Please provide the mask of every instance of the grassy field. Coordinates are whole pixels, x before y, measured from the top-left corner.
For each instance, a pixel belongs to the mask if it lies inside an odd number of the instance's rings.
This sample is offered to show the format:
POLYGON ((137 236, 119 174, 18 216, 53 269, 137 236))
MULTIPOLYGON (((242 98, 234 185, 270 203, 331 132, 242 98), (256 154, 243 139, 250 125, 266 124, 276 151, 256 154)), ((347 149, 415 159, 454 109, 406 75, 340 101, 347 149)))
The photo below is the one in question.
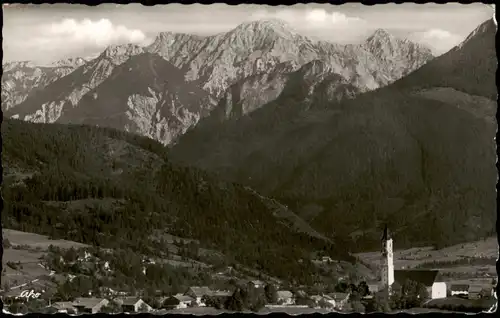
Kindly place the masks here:
MULTIPOLYGON (((495 265, 495 260, 498 256, 498 244, 496 236, 484 240, 455 245, 438 250, 435 250, 431 247, 414 248, 403 250, 396 250, 394 253, 394 261, 395 269, 412 269, 416 268, 439 269, 444 281, 452 281, 455 283, 462 283, 483 285, 487 285, 491 284, 492 279, 497 277, 495 265)), ((380 251, 375 252, 361 253, 355 255, 363 262, 370 265, 374 269, 380 262, 380 251)))
POLYGON ((47 236, 7 229, 3 229, 3 238, 8 240, 11 245, 9 248, 4 248, 3 258, 4 270, 2 273, 2 292, 8 288, 14 293, 18 290, 22 290, 37 286, 45 286, 52 283, 44 279, 52 274, 50 270, 45 269, 40 262, 40 258, 44 256, 50 245, 66 248, 74 247, 77 248, 86 247, 87 245, 75 242, 64 240, 50 240, 47 236))

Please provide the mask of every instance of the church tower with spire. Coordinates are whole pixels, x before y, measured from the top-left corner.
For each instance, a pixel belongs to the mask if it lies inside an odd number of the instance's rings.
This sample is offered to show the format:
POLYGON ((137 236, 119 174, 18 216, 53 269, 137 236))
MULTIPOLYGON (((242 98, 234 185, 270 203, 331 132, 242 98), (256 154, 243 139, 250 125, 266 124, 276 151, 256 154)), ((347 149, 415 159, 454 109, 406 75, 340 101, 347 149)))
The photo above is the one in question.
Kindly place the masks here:
POLYGON ((394 273, 393 250, 393 241, 390 235, 387 225, 385 226, 382 238, 382 251, 381 274, 381 278, 382 288, 388 288, 389 292, 390 292, 391 287, 394 282, 394 273))

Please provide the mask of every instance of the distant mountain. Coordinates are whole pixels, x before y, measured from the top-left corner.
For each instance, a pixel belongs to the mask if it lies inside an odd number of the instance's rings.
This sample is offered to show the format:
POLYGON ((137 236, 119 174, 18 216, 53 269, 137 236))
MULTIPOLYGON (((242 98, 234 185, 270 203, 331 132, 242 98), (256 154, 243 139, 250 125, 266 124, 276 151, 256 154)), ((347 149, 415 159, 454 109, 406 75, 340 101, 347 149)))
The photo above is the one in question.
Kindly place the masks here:
POLYGON ((5 227, 51 235, 97 246, 113 248, 128 248, 140 253, 156 255, 165 249, 167 243, 164 239, 170 235, 199 240, 202 247, 220 251, 227 256, 228 266, 237 262, 259 272, 269 273, 285 279, 309 283, 318 272, 310 261, 314 252, 326 254, 335 259, 351 260, 345 243, 334 244, 316 232, 283 205, 241 185, 223 182, 199 170, 174 165, 169 162, 167 150, 159 143, 147 138, 119 131, 89 126, 30 123, 6 118, 2 124, 3 146, 2 154, 4 171, 3 194, 5 205, 2 216, 5 227))
MULTIPOLYGON (((307 76, 298 76, 287 82, 278 98, 245 116, 226 116, 225 120, 206 120, 180 138, 171 151, 171 160, 215 172, 222 178, 248 185, 287 204, 324 235, 349 236, 365 249, 379 246, 377 224, 388 222, 396 231, 397 243, 402 245, 431 244, 441 245, 476 239, 492 233, 495 216, 496 159, 494 141, 496 126, 494 120, 496 88, 492 79, 494 73, 491 62, 495 57, 492 47, 495 31, 490 21, 480 27, 460 46, 434 60, 392 85, 359 95, 351 81, 342 85, 359 97, 334 102, 308 94, 307 76), (449 62, 461 56, 460 65, 449 62)), ((379 31, 367 41, 376 56, 394 47, 393 39, 379 31)))
POLYGON ((143 52, 141 47, 134 45, 110 46, 97 58, 85 64, 67 75, 52 82, 43 89, 30 94, 27 99, 6 113, 7 117, 12 117, 34 122, 52 123, 58 120, 63 112, 71 108, 77 107, 77 105, 83 96, 103 82, 112 72, 115 67, 125 62, 129 57, 143 52))
MULTIPOLYGON (((237 108, 242 107, 241 115, 255 110, 279 96, 289 80, 307 72, 309 80, 303 85, 310 85, 308 98, 312 93, 336 100, 380 87, 390 83, 432 59, 430 50, 408 41, 396 39, 384 31, 378 30, 362 45, 339 45, 331 43, 314 41, 297 33, 287 24, 279 20, 261 20, 242 24, 229 32, 207 37, 203 37, 185 34, 161 33, 151 45, 145 48, 132 45, 113 46, 106 49, 102 54, 71 74, 52 82, 41 91, 32 93, 24 100, 9 111, 7 116, 35 122, 80 122, 103 125, 136 132, 168 144, 194 126, 218 104, 218 108, 235 108, 236 113, 229 116, 237 116, 237 108), (180 71, 174 71, 178 79, 182 78, 187 90, 196 86, 213 96, 199 102, 186 101, 189 105, 177 100, 178 88, 165 99, 164 88, 128 95, 119 89, 130 77, 123 75, 127 72, 123 69, 114 73, 114 69, 133 56, 147 52, 160 55, 180 71), (104 104, 115 111, 96 111, 104 104), (315 86, 322 86, 324 92, 320 93, 315 86), (101 89, 100 85, 105 82, 107 89, 101 89), (108 96, 106 100, 94 96, 108 96), (176 100, 175 105, 171 105, 172 98, 176 100), (85 102, 79 103, 86 95, 85 102), (108 116, 114 116, 110 122, 108 116)), ((142 67, 152 72, 148 61, 144 65, 127 64, 136 71, 142 67)), ((157 81, 170 76, 157 72, 157 81)), ((67 65, 79 60, 55 63, 57 65, 67 65)), ((198 90, 193 96, 208 95, 198 90)), ((154 81, 149 74, 147 83, 154 81)))
POLYGON ((213 98, 205 91, 193 83, 185 81, 183 72, 156 54, 142 53, 131 57, 122 64, 113 69, 110 75, 98 86, 84 95, 75 107, 63 112, 57 122, 62 123, 74 123, 103 126, 132 132, 168 143, 184 133, 188 128, 195 125, 201 117, 207 115, 215 104, 213 98))
POLYGON ((5 111, 22 102, 32 93, 36 90, 41 90, 49 84, 66 75, 72 72, 86 62, 84 59, 79 58, 55 62, 48 66, 42 66, 36 65, 31 62, 8 62, 3 65, 2 86, 2 110, 5 111))

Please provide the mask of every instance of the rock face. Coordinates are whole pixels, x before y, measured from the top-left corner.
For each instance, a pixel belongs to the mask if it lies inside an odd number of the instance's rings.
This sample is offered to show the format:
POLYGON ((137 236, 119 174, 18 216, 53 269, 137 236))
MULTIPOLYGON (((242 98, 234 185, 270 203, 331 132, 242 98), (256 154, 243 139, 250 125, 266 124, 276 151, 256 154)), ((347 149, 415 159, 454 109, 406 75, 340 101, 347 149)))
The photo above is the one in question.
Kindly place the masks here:
MULTIPOLYGON (((308 86, 304 99, 329 99, 338 100, 381 87, 396 80, 427 62, 432 56, 429 50, 408 41, 396 39, 384 31, 378 30, 363 44, 346 46, 312 40, 297 33, 287 24, 278 20, 263 20, 242 24, 229 32, 206 37, 185 34, 161 33, 152 44, 145 48, 132 45, 111 46, 96 58, 86 63, 81 58, 54 63, 51 69, 69 70, 60 77, 52 76, 42 84, 29 82, 23 72, 17 76, 28 84, 11 84, 5 94, 10 96, 6 105, 7 115, 30 121, 51 123, 59 120, 65 114, 63 122, 91 122, 89 118, 101 118, 104 114, 94 115, 83 107, 97 111, 92 102, 99 103, 103 101, 99 96, 104 94, 123 96, 118 81, 127 77, 113 75, 114 70, 134 56, 144 53, 158 54, 176 68, 175 75, 183 78, 183 85, 189 83, 207 92, 213 98, 196 106, 183 104, 173 95, 167 98, 166 91, 158 90, 152 86, 140 94, 131 94, 124 100, 117 98, 123 105, 117 107, 127 111, 116 118, 126 116, 135 125, 112 123, 113 127, 134 131, 150 136, 168 145, 204 117, 218 104, 216 113, 232 118, 251 113, 280 96, 289 82, 300 76, 304 77, 303 86, 308 86), (105 92, 99 87, 105 82, 116 82, 105 86, 116 90, 111 92, 105 92), (157 118, 158 107, 171 110, 162 112, 166 117, 157 118), (71 72, 71 65, 83 65, 71 72), (86 101, 81 103, 82 98, 88 95, 86 101), (84 117, 77 119, 77 113, 84 117), (166 102, 169 98, 174 102, 166 102)), ((133 69, 144 67, 153 74, 147 61, 144 65, 127 64, 133 69)), ((156 81, 162 81, 160 72, 156 81)), ((95 119, 104 125, 108 122, 95 119)), ((20 67, 9 66, 13 70, 20 67)))
POLYGON ((149 53, 141 53, 130 58, 124 63, 113 70, 109 77, 83 97, 78 103, 77 107, 69 109, 62 114, 58 121, 62 123, 78 123, 110 127, 143 135, 167 144, 176 138, 198 122, 201 116, 207 115, 216 103, 208 93, 193 83, 185 82, 184 73, 158 55, 149 53))

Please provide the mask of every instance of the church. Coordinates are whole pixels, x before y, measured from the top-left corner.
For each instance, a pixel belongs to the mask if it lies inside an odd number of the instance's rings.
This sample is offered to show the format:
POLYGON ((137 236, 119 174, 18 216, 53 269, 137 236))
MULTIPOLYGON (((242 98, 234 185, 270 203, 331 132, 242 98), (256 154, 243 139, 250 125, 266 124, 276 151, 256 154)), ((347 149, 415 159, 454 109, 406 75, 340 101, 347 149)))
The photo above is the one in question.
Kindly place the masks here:
POLYGON ((439 279, 439 270, 394 270, 393 249, 393 240, 386 225, 383 233, 382 240, 381 288, 386 288, 390 291, 392 285, 396 282, 402 286, 408 279, 424 285, 427 289, 427 291, 431 299, 447 298, 447 289, 446 284, 439 279))

